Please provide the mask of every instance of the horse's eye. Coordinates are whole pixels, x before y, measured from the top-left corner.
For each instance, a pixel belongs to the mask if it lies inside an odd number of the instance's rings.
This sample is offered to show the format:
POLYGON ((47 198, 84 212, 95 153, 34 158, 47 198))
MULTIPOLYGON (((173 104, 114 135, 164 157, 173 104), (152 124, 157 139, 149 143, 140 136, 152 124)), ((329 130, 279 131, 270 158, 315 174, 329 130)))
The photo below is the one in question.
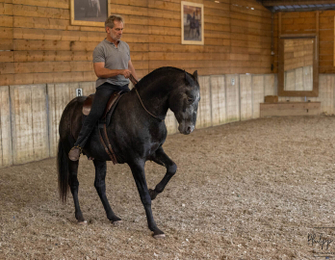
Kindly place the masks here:
POLYGON ((193 98, 189 97, 188 96, 188 101, 189 103, 193 103, 193 98))

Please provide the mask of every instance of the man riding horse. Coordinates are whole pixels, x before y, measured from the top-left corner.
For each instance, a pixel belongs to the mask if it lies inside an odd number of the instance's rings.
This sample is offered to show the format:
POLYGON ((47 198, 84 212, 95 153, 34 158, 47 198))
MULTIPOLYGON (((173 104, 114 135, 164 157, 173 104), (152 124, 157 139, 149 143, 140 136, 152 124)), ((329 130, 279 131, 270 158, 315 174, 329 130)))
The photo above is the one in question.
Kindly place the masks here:
POLYGON ((116 91, 129 91, 129 78, 131 74, 137 79, 136 71, 131 61, 129 45, 121 39, 124 27, 124 22, 122 17, 117 15, 112 15, 105 21, 105 28, 107 36, 104 40, 97 45, 93 52, 93 60, 95 73, 98 78, 96 82, 96 89, 95 96, 90 113, 86 118, 74 146, 69 153, 69 159, 73 161, 77 161, 94 127, 99 119, 103 114, 108 101, 111 95, 116 91))

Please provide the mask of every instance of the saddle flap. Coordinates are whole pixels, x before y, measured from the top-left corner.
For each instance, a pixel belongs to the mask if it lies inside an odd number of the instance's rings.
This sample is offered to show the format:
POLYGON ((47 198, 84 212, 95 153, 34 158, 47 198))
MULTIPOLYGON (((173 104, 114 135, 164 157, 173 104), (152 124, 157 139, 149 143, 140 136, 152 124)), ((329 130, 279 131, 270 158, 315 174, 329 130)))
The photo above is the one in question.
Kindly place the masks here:
POLYGON ((92 94, 90 95, 85 99, 83 104, 82 113, 87 116, 90 112, 91 108, 94 98, 95 94, 92 94))

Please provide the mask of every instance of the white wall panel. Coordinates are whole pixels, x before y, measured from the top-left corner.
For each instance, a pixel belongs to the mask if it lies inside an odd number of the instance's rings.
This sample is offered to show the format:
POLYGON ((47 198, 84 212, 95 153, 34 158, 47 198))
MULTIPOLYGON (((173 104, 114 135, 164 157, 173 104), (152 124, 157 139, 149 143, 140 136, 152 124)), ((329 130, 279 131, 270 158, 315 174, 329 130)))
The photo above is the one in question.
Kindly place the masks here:
POLYGON ((221 75, 219 76, 211 76, 210 78, 211 92, 211 96, 212 118, 212 125, 220 125, 225 123, 227 119, 226 118, 226 110, 225 89, 225 76, 221 75))
POLYGON ((241 116, 241 120, 253 119, 252 118, 253 105, 252 103, 253 99, 252 98, 252 76, 249 74, 247 75, 243 74, 245 75, 240 75, 240 88, 241 116))
POLYGON ((0 89, 0 105, 1 103, 0 110, 0 167, 8 166, 12 164, 12 140, 10 113, 9 91, 9 87, 7 86, 1 86, 0 89))
POLYGON ((252 78, 252 92, 253 98, 252 96, 253 102, 253 118, 259 118, 260 116, 260 103, 264 102, 264 76, 262 75, 253 75, 252 78))
POLYGON ((198 128, 208 127, 212 125, 211 110, 211 97, 210 80, 210 76, 201 76, 203 77, 199 77, 200 93, 201 99, 199 103, 198 112, 198 114, 196 126, 198 128))
MULTIPOLYGON (((85 82, 83 83, 65 83, 42 85, 32 85, 0 87, 1 106, 0 111, 0 167, 32 161, 56 156, 59 135, 58 126, 64 108, 76 95, 76 88, 82 88, 84 96, 95 92, 95 82, 85 82)), ((197 128, 207 127, 245 119, 259 118, 260 114, 259 107, 264 101, 264 95, 277 95, 277 78, 275 74, 260 75, 240 74, 201 76, 199 78, 201 100, 199 104, 197 123, 197 128)), ((279 101, 321 101, 322 112, 329 114, 334 114, 335 110, 334 92, 335 88, 335 75, 329 74, 321 74, 319 80, 319 97, 315 98, 295 97, 279 97, 279 101)), ((169 109, 165 121, 169 135, 178 132, 176 119, 173 113, 169 109)))
POLYGON ((226 94, 227 118, 227 122, 231 122, 240 120, 240 115, 239 106, 240 108, 239 101, 240 101, 239 94, 239 76, 236 74, 231 74, 226 76, 226 94))
POLYGON ((13 163, 16 164, 26 163, 26 162, 48 158, 49 156, 48 126, 47 115, 46 85, 30 85, 28 86, 10 86, 11 109, 12 113, 11 115, 12 121, 13 163))
POLYGON ((266 74, 268 75, 264 75, 264 96, 272 95, 276 95, 277 94, 276 81, 276 74, 266 74))

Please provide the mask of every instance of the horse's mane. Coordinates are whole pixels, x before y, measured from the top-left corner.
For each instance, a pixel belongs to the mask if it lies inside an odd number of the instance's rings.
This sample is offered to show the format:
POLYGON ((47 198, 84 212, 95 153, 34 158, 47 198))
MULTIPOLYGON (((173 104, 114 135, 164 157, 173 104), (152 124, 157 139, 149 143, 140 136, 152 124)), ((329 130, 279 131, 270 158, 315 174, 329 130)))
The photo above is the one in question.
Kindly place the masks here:
POLYGON ((179 68, 174 67, 170 66, 165 66, 167 67, 161 67, 154 70, 145 76, 140 80, 136 86, 139 87, 141 87, 141 85, 146 85, 148 81, 152 81, 152 77, 155 77, 157 73, 158 74, 167 73, 169 71, 173 72, 173 71, 177 72, 181 72, 181 73, 185 72, 185 71, 179 68))

